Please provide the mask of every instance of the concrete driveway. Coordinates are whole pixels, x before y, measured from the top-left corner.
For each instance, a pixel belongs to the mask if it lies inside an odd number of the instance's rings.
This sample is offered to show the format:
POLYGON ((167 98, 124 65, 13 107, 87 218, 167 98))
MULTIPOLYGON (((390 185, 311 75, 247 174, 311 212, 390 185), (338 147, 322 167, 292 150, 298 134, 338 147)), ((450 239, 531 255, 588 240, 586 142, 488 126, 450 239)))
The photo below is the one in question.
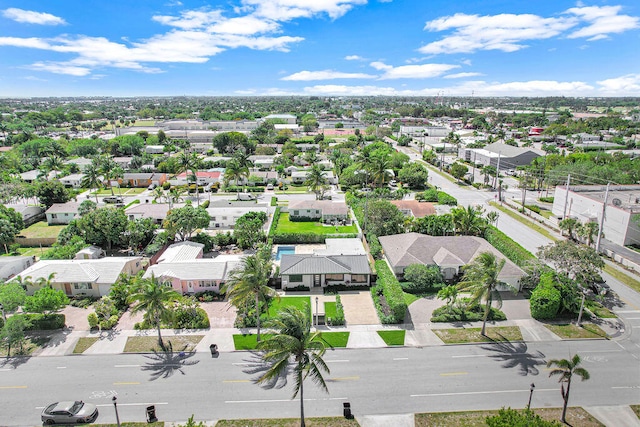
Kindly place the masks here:
POLYGON ((356 325, 378 325, 380 324, 374 304, 369 291, 346 291, 340 293, 341 300, 344 308, 345 318, 347 326, 356 325))

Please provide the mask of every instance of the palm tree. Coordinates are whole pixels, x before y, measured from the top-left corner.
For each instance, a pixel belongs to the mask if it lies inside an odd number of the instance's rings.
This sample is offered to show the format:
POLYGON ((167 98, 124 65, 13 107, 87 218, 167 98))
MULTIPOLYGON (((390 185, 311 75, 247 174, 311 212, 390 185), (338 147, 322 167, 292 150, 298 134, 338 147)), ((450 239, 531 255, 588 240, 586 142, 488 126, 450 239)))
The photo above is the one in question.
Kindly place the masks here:
POLYGON ((86 188, 95 188, 96 190, 95 196, 96 200, 96 203, 98 203, 98 190, 102 183, 100 174, 95 162, 93 162, 86 166, 84 170, 84 175, 81 181, 81 185, 86 188))
POLYGON ((309 188, 310 190, 314 192, 316 196, 316 200, 320 199, 320 194, 326 190, 326 174, 322 168, 318 164, 314 164, 311 169, 307 174, 305 183, 309 188))
POLYGON ((259 343, 257 348, 263 352, 261 357, 268 369, 254 381, 258 384, 265 384, 270 387, 281 381, 286 382, 287 375, 292 368, 295 383, 293 397, 300 395, 300 426, 305 427, 304 406, 304 380, 309 377, 328 394, 328 389, 322 373, 331 373, 323 358, 326 348, 319 331, 311 332, 311 317, 308 311, 302 311, 294 307, 289 306, 283 308, 279 315, 268 323, 269 328, 274 331, 274 335, 259 343))
POLYGON ((223 287, 223 291, 227 296, 231 304, 238 308, 244 307, 246 312, 247 302, 254 297, 257 332, 257 341, 260 342, 260 329, 261 301, 263 301, 268 297, 277 297, 276 291, 268 286, 268 281, 271 274, 271 261, 258 253, 244 258, 238 267, 231 271, 230 277, 223 287))
POLYGON ((157 202, 158 200, 162 200, 165 196, 165 192, 161 185, 155 188, 154 189, 152 193, 154 197, 152 201, 157 202))
POLYGON ((599 227, 598 223, 594 222, 588 222, 583 224, 577 228, 577 232, 578 236, 586 240, 587 247, 593 245, 594 237, 598 236, 599 227))
MULTIPOLYGON (((199 205, 199 200, 197 184, 197 157, 195 153, 185 152, 187 151, 181 151, 178 156, 178 169, 177 173, 181 173, 184 172, 187 176, 187 182, 189 179, 189 172, 196 177, 196 192, 198 207, 199 205)), ((189 194, 190 192, 190 186, 189 188, 189 194)))
POLYGON ((44 168, 49 171, 54 171, 54 178, 58 179, 57 178, 57 172, 63 169, 64 165, 63 161, 62 163, 62 158, 56 155, 52 155, 48 157, 47 157, 43 163, 44 168))
POLYGON ((566 231, 570 240, 574 240, 574 231, 580 226, 580 222, 574 218, 567 217, 559 222, 558 225, 562 232, 566 231))
POLYGON ((486 323, 494 297, 498 302, 498 306, 501 306, 501 298, 499 293, 496 289, 497 285, 502 282, 497 278, 505 263, 505 259, 498 260, 495 254, 491 252, 481 252, 472 263, 465 267, 464 275, 461 282, 457 286, 459 291, 471 293, 469 305, 479 304, 483 299, 486 303, 484 313, 481 334, 485 337, 486 323))
POLYGON ((100 165, 99 170, 102 175, 104 179, 108 184, 111 191, 111 195, 114 196, 113 188, 110 180, 114 178, 114 172, 119 165, 111 158, 106 156, 100 159, 100 165))
POLYGON ((375 184, 379 184, 381 188, 391 177, 390 168, 390 160, 388 154, 382 155, 375 155, 371 157, 370 162, 371 175, 372 175, 374 185, 375 184))
POLYGON ((132 308, 132 313, 144 311, 144 319, 151 325, 157 327, 158 339, 159 345, 164 352, 165 348, 161 334, 161 322, 171 320, 172 312, 168 305, 178 300, 181 295, 170 287, 153 275, 148 279, 142 279, 132 294, 130 295, 129 300, 135 303, 132 308))
POLYGON ((455 229, 457 234, 477 236, 482 235, 487 226, 487 220, 482 217, 484 210, 480 207, 468 206, 467 208, 459 207, 452 209, 451 212, 455 229))
POLYGON ((579 366, 581 362, 581 357, 576 353, 570 360, 564 359, 552 359, 547 363, 547 367, 555 366, 555 369, 550 370, 549 377, 556 375, 560 376, 559 381, 561 384, 561 393, 563 400, 563 408, 561 421, 566 424, 566 412, 569 399, 572 377, 574 374, 580 376, 582 381, 589 380, 590 376, 589 372, 585 369, 579 366), (566 382, 566 391, 564 385, 566 382))

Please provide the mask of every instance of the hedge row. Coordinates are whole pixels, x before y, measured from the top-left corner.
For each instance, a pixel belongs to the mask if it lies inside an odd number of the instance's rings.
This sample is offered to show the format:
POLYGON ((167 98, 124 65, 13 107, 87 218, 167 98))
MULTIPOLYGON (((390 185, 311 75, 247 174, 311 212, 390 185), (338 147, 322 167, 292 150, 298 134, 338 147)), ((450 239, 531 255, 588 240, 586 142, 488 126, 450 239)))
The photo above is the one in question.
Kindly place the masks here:
POLYGON ((274 235, 277 228, 278 223, 281 211, 281 207, 276 207, 268 234, 269 237, 272 237, 274 235))
POLYGON ((60 329, 65 326, 65 315, 60 313, 48 314, 31 313, 21 314, 32 325, 26 330, 49 330, 60 329))
POLYGON ((401 285, 384 260, 377 260, 375 265, 377 276, 377 283, 376 287, 372 288, 372 294, 380 319, 383 324, 391 324, 402 323, 406 314, 407 306, 405 302, 401 285), (382 306, 381 297, 383 296, 391 313, 385 313, 382 306))
POLYGON ((247 192, 260 193, 264 192, 265 188, 263 187, 252 187, 232 186, 227 186, 225 189, 226 192, 233 193, 247 192))
POLYGON ((300 233, 273 233, 271 235, 274 244, 290 244, 321 243, 325 243, 325 238, 356 238, 358 235, 353 233, 349 234, 322 234, 300 233))
POLYGON ((529 252, 502 232, 493 226, 488 226, 485 231, 485 238, 488 242, 509 259, 517 265, 522 268, 526 265, 527 261, 535 259, 534 255, 529 252))
POLYGON ((344 310, 343 306, 341 302, 341 297, 338 295, 336 295, 336 315, 334 318, 330 318, 326 319, 327 323, 332 326, 340 326, 345 324, 344 310))

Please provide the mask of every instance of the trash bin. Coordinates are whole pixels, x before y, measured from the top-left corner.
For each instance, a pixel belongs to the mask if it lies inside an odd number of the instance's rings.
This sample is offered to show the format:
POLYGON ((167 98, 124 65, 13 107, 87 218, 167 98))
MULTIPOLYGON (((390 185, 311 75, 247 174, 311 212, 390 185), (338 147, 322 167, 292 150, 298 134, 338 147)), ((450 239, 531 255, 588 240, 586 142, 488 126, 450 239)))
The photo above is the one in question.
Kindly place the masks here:
POLYGON ((155 406, 153 405, 146 407, 147 421, 148 423, 152 423, 158 421, 156 414, 155 406))
POLYGON ((217 344, 211 344, 210 347, 210 349, 212 357, 216 357, 214 356, 218 355, 218 349, 217 344))
POLYGON ((350 402, 343 402, 343 414, 345 419, 352 419, 353 417, 350 406, 350 402))

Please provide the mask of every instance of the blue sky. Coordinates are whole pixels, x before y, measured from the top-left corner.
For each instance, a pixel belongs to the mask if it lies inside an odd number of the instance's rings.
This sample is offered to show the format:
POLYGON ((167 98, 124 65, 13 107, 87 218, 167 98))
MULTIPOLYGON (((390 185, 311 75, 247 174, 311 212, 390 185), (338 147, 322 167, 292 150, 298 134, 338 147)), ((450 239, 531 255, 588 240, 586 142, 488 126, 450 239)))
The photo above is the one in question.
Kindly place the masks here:
POLYGON ((640 0, 551 1, 547 0, 237 0, 215 1, 191 0, 75 0, 53 1, 31 0, 0 0, 0 97, 60 96, 245 95, 266 95, 529 96, 640 96, 640 0))

